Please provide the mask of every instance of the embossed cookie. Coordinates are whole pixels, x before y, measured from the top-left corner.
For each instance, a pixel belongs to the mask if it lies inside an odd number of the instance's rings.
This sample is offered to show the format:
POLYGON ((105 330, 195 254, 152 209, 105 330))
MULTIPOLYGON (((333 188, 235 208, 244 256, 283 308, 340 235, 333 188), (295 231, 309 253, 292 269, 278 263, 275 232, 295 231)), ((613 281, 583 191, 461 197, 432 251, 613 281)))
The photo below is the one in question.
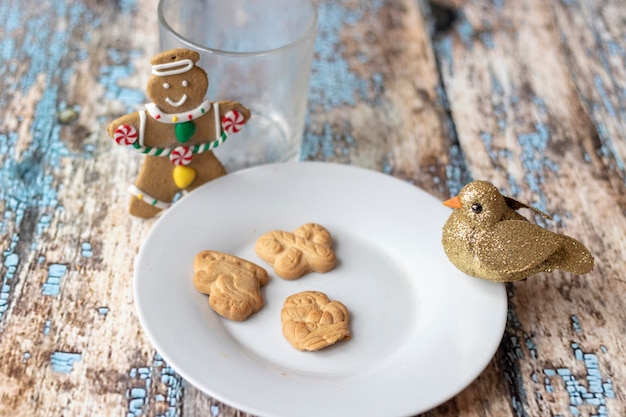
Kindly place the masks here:
POLYGON ((306 291, 291 295, 285 300, 281 315, 283 336, 297 349, 303 351, 317 351, 333 344, 341 340, 346 340, 351 337, 349 329, 349 311, 341 302, 335 300, 331 301, 325 293, 314 291, 306 291))
POLYGON ((330 233, 323 226, 313 223, 309 223, 301 226, 292 233, 284 231, 271 231, 261 236, 256 243, 255 250, 258 256, 273 267, 277 275, 286 279, 296 279, 309 272, 326 272, 332 269, 336 263, 336 257, 331 248, 332 240, 330 233))
POLYGON ((237 321, 242 321, 262 308, 264 302, 259 288, 268 283, 268 275, 266 270, 256 264, 229 254, 207 250, 197 254, 194 260, 194 273, 193 282, 195 287, 199 292, 209 295, 209 304, 217 313, 226 318, 237 321))

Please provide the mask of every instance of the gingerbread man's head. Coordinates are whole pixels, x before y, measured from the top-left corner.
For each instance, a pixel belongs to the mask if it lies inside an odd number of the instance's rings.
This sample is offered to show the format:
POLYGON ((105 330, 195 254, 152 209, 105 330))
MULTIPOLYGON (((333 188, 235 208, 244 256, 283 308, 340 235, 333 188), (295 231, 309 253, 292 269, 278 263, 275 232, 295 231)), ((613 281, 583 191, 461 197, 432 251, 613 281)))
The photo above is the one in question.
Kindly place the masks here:
POLYGON ((188 111, 200 105, 204 99, 208 88, 208 78, 206 72, 195 64, 199 61, 199 53, 186 49, 174 49, 157 54, 151 59, 152 71, 152 76, 148 79, 146 92, 151 101, 166 113, 178 113, 188 111))

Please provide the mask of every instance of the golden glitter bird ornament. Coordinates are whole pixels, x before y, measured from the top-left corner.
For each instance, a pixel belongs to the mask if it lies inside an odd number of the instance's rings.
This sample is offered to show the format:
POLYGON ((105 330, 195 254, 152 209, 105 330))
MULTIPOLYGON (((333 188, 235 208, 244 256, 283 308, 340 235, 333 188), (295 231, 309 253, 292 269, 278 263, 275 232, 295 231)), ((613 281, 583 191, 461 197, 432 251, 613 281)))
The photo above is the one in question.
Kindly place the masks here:
POLYGON ((455 208, 443 227, 442 242, 446 255, 453 264, 464 273, 475 277, 498 282, 508 282, 521 280, 540 272, 551 272, 558 269, 575 274, 585 274, 592 270, 594 263, 593 255, 578 241, 565 235, 554 233, 530 222, 516 211, 521 208, 528 208, 549 219, 548 215, 523 203, 502 195, 494 185, 485 181, 476 180, 463 187, 457 196, 445 201, 444 205, 455 208))

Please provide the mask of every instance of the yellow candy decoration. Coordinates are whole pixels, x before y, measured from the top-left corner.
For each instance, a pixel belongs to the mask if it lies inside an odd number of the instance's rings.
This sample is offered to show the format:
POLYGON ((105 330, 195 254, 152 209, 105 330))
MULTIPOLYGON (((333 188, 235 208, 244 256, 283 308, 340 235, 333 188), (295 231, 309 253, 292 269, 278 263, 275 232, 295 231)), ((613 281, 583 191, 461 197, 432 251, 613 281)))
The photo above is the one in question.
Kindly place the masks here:
POLYGON ((173 172, 173 179, 176 186, 180 189, 184 189, 188 187, 194 180, 196 176, 196 172, 193 168, 186 166, 180 165, 174 167, 173 172))

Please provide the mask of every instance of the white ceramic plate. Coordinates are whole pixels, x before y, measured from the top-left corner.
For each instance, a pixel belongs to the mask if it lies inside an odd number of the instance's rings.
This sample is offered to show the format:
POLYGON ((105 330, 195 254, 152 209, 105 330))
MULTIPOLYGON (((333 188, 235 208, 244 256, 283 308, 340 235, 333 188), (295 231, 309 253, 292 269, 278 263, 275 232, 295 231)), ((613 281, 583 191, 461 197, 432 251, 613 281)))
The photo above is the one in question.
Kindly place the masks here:
POLYGON ((436 199, 408 183, 374 171, 330 163, 302 162, 261 166, 239 171, 204 185, 182 199, 157 222, 139 252, 134 279, 134 295, 139 318, 154 347, 183 378, 216 399, 255 415, 279 417, 338 416, 406 416, 423 412, 447 400, 469 385, 489 363, 501 340, 506 320, 507 304, 505 286, 465 276, 449 263, 440 244, 441 228, 450 212, 436 199), (262 291, 266 303, 262 310, 242 323, 222 319, 210 308, 207 297, 197 292, 192 283, 194 254, 207 248, 240 256, 267 268, 271 279, 262 291), (288 295, 305 290, 318 290, 344 303, 351 312, 351 339, 317 352, 298 352, 282 337, 280 315, 283 302, 288 295), (335 269, 325 274, 312 273, 292 282, 280 279, 254 252, 255 240, 268 230, 293 230, 307 222, 321 223, 332 233, 338 263, 335 269))

